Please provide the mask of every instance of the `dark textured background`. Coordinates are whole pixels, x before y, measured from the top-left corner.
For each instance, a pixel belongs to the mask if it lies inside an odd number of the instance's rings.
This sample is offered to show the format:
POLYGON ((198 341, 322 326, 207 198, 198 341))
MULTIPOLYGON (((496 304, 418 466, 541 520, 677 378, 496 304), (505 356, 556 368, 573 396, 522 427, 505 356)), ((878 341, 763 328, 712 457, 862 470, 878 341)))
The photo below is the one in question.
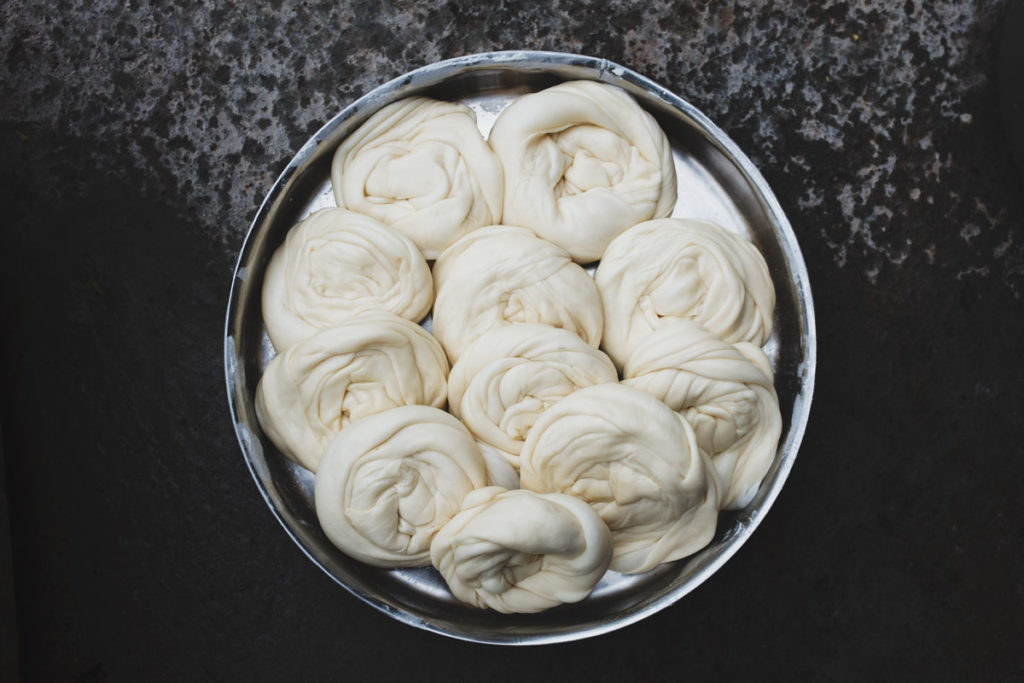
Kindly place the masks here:
POLYGON ((224 10, 201 0, 160 3, 106 0, 59 3, 16 0, 0 5, 0 206, 2 212, 3 438, 14 575, 0 599, 4 679, 12 677, 15 652, 25 681, 461 679, 529 680, 550 675, 562 680, 814 678, 1024 678, 1024 509, 1024 367, 1020 355, 1024 318, 1024 184, 1013 165, 998 99, 1023 82, 997 63, 1009 3, 948 0, 700 3, 556 1, 530 10, 508 2, 254 4, 224 10), (488 49, 549 49, 603 56, 635 69, 688 98, 728 132, 761 168, 792 221, 810 270, 820 328, 818 384, 805 444, 785 490, 751 541, 706 584, 672 608, 622 631, 580 643, 523 650, 468 645, 402 626, 352 598, 306 559, 273 519, 246 470, 228 419, 221 364, 222 322, 234 259, 256 207, 286 162, 311 133, 356 96, 405 71, 439 59, 488 49))

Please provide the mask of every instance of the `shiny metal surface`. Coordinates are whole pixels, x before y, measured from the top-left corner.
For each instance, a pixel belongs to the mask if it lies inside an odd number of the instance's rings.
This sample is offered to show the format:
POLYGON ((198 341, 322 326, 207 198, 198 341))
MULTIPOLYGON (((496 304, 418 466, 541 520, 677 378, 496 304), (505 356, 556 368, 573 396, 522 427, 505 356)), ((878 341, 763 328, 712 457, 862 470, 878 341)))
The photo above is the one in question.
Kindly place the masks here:
POLYGON ((265 198, 241 250, 229 300, 226 323, 225 366, 229 404, 241 448, 261 494, 287 532, 312 561, 361 600, 405 623, 463 640, 502 644, 540 644, 585 638, 623 627, 672 604, 702 583, 733 555, 756 528, 779 493, 796 458, 809 413, 815 374, 815 321, 807 273, 796 239, 779 205, 760 173, 734 143, 691 104, 634 72, 605 60, 569 54, 541 52, 498 52, 461 57, 418 69, 379 87, 345 108, 300 149, 265 198), (485 134, 499 112, 517 95, 573 79, 597 80, 624 88, 657 118, 672 143, 681 198, 673 215, 710 218, 753 239, 767 259, 777 293, 775 333, 766 348, 774 366, 784 425, 777 456, 756 497, 744 511, 721 513, 715 540, 698 554, 633 577, 609 572, 586 601, 533 615, 505 615, 473 608, 456 601, 434 569, 380 570, 352 560, 331 545, 319 527, 312 502, 313 475, 284 458, 262 433, 254 412, 254 394, 261 371, 274 353, 262 325, 260 298, 264 268, 290 227, 315 208, 334 205, 329 182, 330 161, 338 144, 378 108, 414 94, 463 101, 475 109, 485 134))

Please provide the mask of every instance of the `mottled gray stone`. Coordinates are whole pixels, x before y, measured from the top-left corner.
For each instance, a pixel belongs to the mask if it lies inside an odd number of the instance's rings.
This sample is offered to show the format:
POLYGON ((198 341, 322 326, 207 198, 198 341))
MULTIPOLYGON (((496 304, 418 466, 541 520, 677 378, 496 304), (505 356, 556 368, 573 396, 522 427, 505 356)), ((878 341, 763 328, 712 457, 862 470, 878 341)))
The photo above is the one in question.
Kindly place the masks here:
POLYGON ((980 160, 976 144, 966 142, 977 130, 999 127, 990 117, 994 36, 1003 4, 936 1, 824 3, 704 2, 682 5, 660 1, 603 6, 565 1, 526 9, 511 3, 270 3, 260 7, 222 7, 211 3, 74 2, 59 11, 47 2, 8 3, 0 12, 5 27, 0 42, 8 75, 0 85, 0 118, 25 124, 24 135, 59 133, 103 142, 101 153, 128 154, 132 181, 183 198, 203 227, 234 252, 261 199, 286 162, 308 136, 355 97, 408 70, 439 59, 478 51, 525 48, 562 50, 603 56, 630 66, 690 99, 736 138, 776 185, 803 241, 821 241, 834 268, 856 268, 871 285, 908 262, 932 265, 935 277, 994 277, 1020 295, 1024 270, 1024 245, 1013 239, 1022 219, 1020 203, 1003 189, 1002 179, 1013 172, 1005 155, 980 160), (984 165, 968 184, 962 175, 971 165, 984 165))

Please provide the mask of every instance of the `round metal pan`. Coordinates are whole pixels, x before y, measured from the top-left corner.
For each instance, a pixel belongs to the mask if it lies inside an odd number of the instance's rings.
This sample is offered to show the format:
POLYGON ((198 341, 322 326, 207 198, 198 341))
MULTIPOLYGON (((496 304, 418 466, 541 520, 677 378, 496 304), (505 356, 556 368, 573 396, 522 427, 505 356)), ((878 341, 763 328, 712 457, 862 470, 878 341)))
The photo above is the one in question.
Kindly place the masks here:
POLYGON ((287 532, 312 561, 358 598, 400 621, 448 636, 477 642, 503 644, 540 644, 585 638, 623 627, 672 604, 703 582, 737 551, 758 525, 781 489, 795 459, 809 414, 815 369, 815 330, 812 300, 805 265, 791 227, 766 182, 749 160, 721 130, 685 100, 630 70, 603 59, 551 52, 496 52, 445 60, 410 72, 362 96, 332 119, 299 150, 266 196, 241 249, 229 299, 225 335, 225 366, 229 405, 241 449, 262 495, 287 532), (702 552, 636 576, 609 572, 586 600, 533 615, 505 615, 464 605, 453 598, 439 575, 432 568, 383 570, 352 560, 333 546, 321 530, 313 506, 313 475, 284 458, 262 432, 254 411, 254 394, 261 372, 274 353, 263 328, 260 295, 265 267, 290 228, 313 209, 334 205, 329 179, 332 156, 341 141, 378 109, 402 98, 419 95, 467 103, 476 111, 481 130, 486 134, 499 112, 516 97, 566 80, 594 80, 622 87, 658 120, 672 144, 679 184, 679 202, 673 216, 707 218, 753 239, 767 260, 777 294, 774 334, 765 349, 773 363, 784 429, 774 462, 754 500, 742 511, 721 513, 716 538, 702 552))

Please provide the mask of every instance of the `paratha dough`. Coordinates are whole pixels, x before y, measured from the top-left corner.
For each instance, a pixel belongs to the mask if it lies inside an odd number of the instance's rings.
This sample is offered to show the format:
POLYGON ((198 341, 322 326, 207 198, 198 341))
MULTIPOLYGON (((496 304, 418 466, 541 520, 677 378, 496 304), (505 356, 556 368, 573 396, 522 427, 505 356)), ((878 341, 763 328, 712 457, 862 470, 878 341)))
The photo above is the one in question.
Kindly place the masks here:
POLYGON ((443 407, 446 401, 448 364, 438 343, 421 327, 397 316, 382 313, 346 322, 323 331, 291 347, 270 362, 257 388, 255 404, 260 423, 271 440, 287 457, 314 472, 328 441, 351 422, 402 405, 419 404, 443 407))
POLYGON ((760 348, 745 342, 733 346, 722 341, 692 321, 675 320, 662 326, 639 343, 626 364, 623 383, 650 393, 684 416, 694 429, 698 445, 710 455, 722 487, 720 506, 725 509, 741 509, 750 502, 774 459, 782 426, 779 406, 767 357, 760 348))
POLYGON ((433 302, 432 276, 425 259, 409 239, 371 217, 336 208, 318 210, 290 230, 283 245, 275 252, 266 270, 262 294, 263 315, 267 333, 279 353, 321 330, 365 313, 388 312, 415 322, 425 317, 433 302))
POLYGON ((437 533, 431 546, 431 560, 458 599, 481 608, 490 608, 503 613, 534 613, 565 603, 579 602, 588 595, 608 568, 612 552, 610 532, 593 509, 581 500, 563 494, 540 494, 524 490, 508 491, 499 487, 488 487, 473 492, 466 497, 461 511, 437 533))
POLYGON ((606 355, 588 345, 574 333, 546 325, 526 323, 496 328, 482 335, 466 349, 452 368, 449 378, 449 409, 467 425, 477 438, 493 446, 515 467, 519 467, 519 453, 528 432, 540 414, 561 399, 582 387, 618 381, 616 370, 606 355))
POLYGON ((533 229, 540 236, 565 248, 577 262, 585 263, 599 259, 612 237, 638 222, 670 215, 677 199, 676 178, 669 142, 655 120, 619 87, 588 81, 567 82, 517 99, 498 116, 488 142, 500 157, 505 173, 504 222, 533 229))
POLYGON ((536 491, 569 493, 592 505, 613 533, 614 553, 610 569, 625 573, 641 573, 665 562, 685 557, 705 547, 715 535, 718 511, 718 486, 710 460, 698 448, 693 430, 679 414, 645 392, 619 384, 604 384, 581 389, 544 411, 528 435, 520 456, 522 488, 536 491))
POLYGON ((477 439, 477 443, 485 460, 489 485, 496 486, 511 490, 520 488, 519 475, 517 469, 512 466, 503 452, 487 443, 477 439))
POLYGON ((376 112, 339 146, 332 163, 332 183, 336 200, 339 206, 374 217, 409 237, 428 259, 435 259, 445 247, 474 228, 500 222, 502 217, 503 175, 500 163, 478 130, 474 112, 466 105, 413 96, 391 104, 376 112))
POLYGON ((675 319, 691 319, 728 343, 744 341, 763 346, 772 333, 775 292, 765 260, 752 243, 711 222, 691 219, 661 219, 639 224, 622 233, 608 247, 595 273, 595 279, 603 300, 605 316, 603 347, 618 367, 622 368, 637 343, 666 322, 675 319))
POLYGON ((343 552, 361 561, 380 567, 401 567, 424 566, 430 563, 430 545, 435 533, 459 511, 463 500, 469 492, 487 485, 486 469, 482 455, 471 435, 459 421, 444 411, 426 406, 401 406, 367 417, 349 426, 331 441, 323 456, 316 476, 315 495, 316 512, 326 536, 343 552))
POLYGON ((433 331, 453 364, 467 346, 488 330, 520 323, 540 323, 573 331, 594 348, 600 343, 603 324, 602 306, 594 280, 559 247, 538 237, 528 229, 511 226, 490 226, 477 230, 461 239, 446 250, 434 265, 433 272, 436 297, 433 312, 433 331))

